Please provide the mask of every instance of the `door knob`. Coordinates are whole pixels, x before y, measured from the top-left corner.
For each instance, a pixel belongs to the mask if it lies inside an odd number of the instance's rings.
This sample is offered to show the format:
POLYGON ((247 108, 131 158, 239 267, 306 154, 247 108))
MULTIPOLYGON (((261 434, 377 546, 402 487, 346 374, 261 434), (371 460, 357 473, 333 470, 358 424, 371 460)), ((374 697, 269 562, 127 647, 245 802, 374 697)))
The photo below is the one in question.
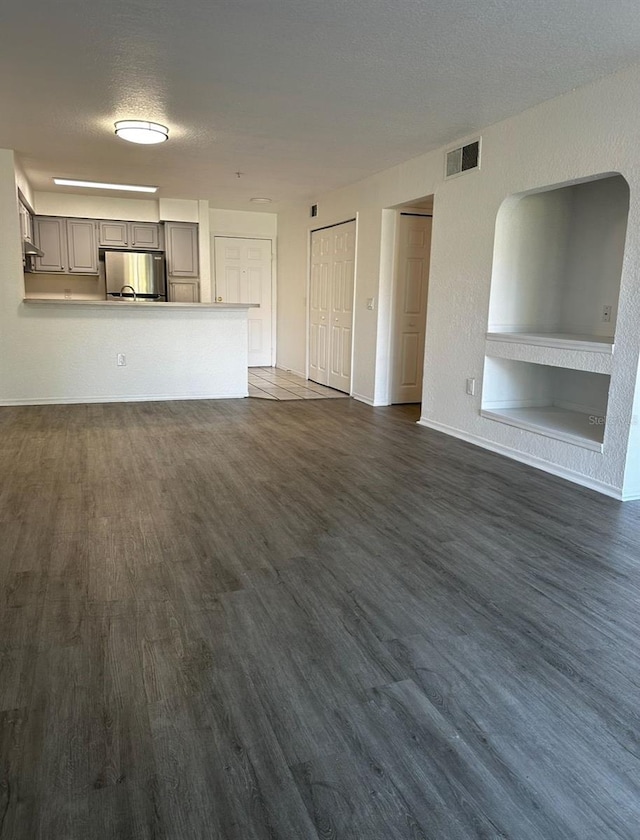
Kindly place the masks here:
POLYGON ((220 296, 216 298, 217 302, 222 302, 222 297, 220 296))

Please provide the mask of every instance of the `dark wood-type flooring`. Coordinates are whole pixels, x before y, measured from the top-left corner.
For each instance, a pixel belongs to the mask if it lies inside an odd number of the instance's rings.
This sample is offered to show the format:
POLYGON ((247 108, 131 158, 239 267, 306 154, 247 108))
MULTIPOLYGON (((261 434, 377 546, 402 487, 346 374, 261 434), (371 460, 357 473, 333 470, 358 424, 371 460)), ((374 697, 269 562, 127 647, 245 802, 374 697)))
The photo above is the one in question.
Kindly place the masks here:
POLYGON ((416 425, 414 407, 372 409, 351 400, 285 402, 239 401, 0 408, 0 840, 464 840, 603 840, 640 839, 640 507, 621 504, 416 425))

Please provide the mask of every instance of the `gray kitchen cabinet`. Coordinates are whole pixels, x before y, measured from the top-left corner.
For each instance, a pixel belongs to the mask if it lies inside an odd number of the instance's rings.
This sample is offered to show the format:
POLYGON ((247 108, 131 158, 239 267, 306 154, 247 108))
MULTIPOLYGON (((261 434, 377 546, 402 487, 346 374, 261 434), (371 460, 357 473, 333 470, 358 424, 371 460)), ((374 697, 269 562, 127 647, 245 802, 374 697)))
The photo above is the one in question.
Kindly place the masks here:
POLYGON ((93 220, 68 218, 66 222, 66 228, 68 263, 68 269, 69 273, 88 274, 98 274, 98 251, 96 235, 96 226, 93 220))
POLYGON ((183 303, 199 303, 199 282, 184 280, 173 280, 172 278, 169 282, 169 292, 168 299, 170 302, 183 303))
POLYGON ((128 223, 124 221, 98 221, 98 239, 100 247, 117 248, 129 248, 129 236, 128 223))
POLYGON ((165 222, 165 232, 167 263, 167 272, 170 277, 192 278, 197 279, 199 275, 198 232, 198 224, 174 222, 165 222))
POLYGON ((46 273, 98 274, 98 252, 95 221, 83 219, 35 216, 34 221, 34 233, 35 243, 45 254, 41 257, 35 257, 34 272, 46 273))
POLYGON ((45 254, 41 257, 36 257, 34 270, 38 272, 55 273, 67 272, 67 264, 66 219, 54 217, 36 217, 34 219, 34 227, 35 243, 45 254))
POLYGON ((161 237, 161 228, 159 224, 152 223, 129 222, 129 240, 131 248, 151 250, 162 248, 161 237))
POLYGON ((110 248, 157 250, 162 248, 161 226, 157 223, 102 220, 98 222, 99 230, 99 247, 110 248))

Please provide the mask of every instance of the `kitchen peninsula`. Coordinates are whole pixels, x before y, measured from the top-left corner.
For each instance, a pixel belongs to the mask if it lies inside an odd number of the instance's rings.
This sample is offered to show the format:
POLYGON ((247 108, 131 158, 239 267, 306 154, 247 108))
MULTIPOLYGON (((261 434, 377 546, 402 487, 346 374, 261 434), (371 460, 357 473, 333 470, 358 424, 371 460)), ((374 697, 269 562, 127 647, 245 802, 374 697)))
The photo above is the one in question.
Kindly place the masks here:
POLYGON ((19 319, 32 345, 36 345, 45 356, 47 347, 56 348, 49 364, 31 372, 28 379, 14 382, 12 390, 20 396, 11 403, 68 403, 200 399, 240 398, 248 396, 248 305, 228 303, 189 303, 46 299, 25 299, 20 308, 19 319))

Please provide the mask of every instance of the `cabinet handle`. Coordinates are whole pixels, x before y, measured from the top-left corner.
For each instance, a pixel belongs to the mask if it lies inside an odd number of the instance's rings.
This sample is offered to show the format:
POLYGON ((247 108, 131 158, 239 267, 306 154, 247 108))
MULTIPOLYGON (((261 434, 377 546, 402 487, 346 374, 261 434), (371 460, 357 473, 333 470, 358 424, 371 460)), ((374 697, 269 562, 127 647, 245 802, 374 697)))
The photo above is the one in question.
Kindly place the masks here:
POLYGON ((218 298, 217 296, 217 302, 222 302, 223 298, 219 296, 218 298))

